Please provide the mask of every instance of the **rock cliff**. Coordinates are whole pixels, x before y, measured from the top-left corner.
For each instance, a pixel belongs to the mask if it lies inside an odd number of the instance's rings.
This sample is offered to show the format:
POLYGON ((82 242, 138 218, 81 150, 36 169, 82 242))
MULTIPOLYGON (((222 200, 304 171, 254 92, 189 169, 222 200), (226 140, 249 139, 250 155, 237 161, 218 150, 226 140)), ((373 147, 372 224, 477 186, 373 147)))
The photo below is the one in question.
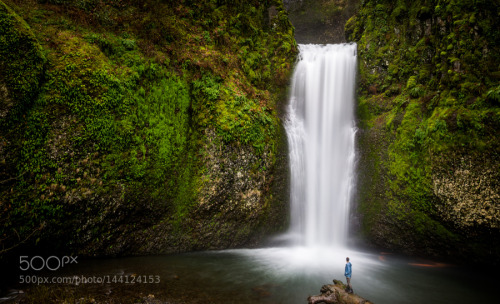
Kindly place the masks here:
POLYGON ((360 0, 284 0, 285 6, 289 12, 289 17, 295 28, 295 37, 298 43, 305 44, 311 43, 320 44, 345 43, 346 39, 344 31, 344 26, 347 20, 353 16, 359 4, 360 0))
POLYGON ((409 252, 442 257, 485 259, 498 263, 500 238, 499 188, 500 150, 497 131, 500 127, 499 68, 499 27, 498 6, 489 1, 431 1, 363 1, 359 12, 346 23, 346 35, 359 45, 359 103, 358 107, 359 127, 359 194, 357 208, 362 217, 361 225, 364 236, 381 246, 409 252))
POLYGON ((149 254, 256 245, 264 236, 285 229, 287 218, 287 173, 286 141, 278 114, 286 97, 285 90, 297 51, 291 24, 281 1, 159 1, 149 0, 83 1, 35 0, 31 1, 1 0, 0 5, 0 187, 1 253, 6 256, 19 250, 54 253, 70 252, 88 256, 134 254, 149 254))

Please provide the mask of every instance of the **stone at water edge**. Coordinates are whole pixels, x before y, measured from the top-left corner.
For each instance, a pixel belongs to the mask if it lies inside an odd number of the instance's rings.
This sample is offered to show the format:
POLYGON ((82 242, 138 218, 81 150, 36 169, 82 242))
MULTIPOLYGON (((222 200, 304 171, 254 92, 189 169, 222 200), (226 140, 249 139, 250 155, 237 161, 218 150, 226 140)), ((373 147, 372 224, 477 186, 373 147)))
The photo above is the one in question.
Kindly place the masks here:
POLYGON ((345 290, 346 286, 341 281, 333 279, 334 285, 323 285, 320 291, 321 293, 320 295, 312 296, 308 297, 308 303, 311 304, 321 303, 332 304, 373 304, 373 303, 355 294, 348 294, 345 290))
POLYGON ((319 295, 313 296, 309 296, 307 300, 309 304, 324 303, 328 304, 332 304, 339 303, 337 300, 337 296, 334 290, 328 287, 332 285, 323 285, 320 291, 322 293, 319 295))

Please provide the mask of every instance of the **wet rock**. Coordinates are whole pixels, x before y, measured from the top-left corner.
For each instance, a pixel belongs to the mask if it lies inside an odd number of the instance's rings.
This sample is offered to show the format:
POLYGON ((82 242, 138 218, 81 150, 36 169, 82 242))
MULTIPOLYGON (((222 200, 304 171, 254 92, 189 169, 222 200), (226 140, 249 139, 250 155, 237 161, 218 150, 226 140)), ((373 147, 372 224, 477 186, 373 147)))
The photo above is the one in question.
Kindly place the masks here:
POLYGON ((342 282, 338 280, 333 280, 334 285, 322 285, 320 292, 322 294, 308 297, 308 303, 311 304, 321 303, 332 304, 368 304, 373 303, 355 294, 350 294, 345 291, 346 286, 342 282))
POLYGON ((154 298, 156 297, 152 294, 147 295, 149 296, 143 298, 143 304, 169 304, 169 302, 167 302, 154 298))
POLYGON ((288 11, 290 20, 295 27, 295 38, 298 43, 306 44, 309 43, 342 43, 346 42, 344 27, 349 18, 354 15, 355 9, 359 2, 358 0, 345 0, 325 1, 303 0, 291 0, 283 2, 288 11))
POLYGON ((4 83, 0 83, 0 119, 2 119, 6 117, 9 111, 12 107, 14 105, 13 101, 9 98, 9 92, 7 87, 4 83))
POLYGON ((435 161, 441 166, 436 166, 433 176, 433 192, 440 201, 437 207, 441 218, 458 229, 467 230, 473 235, 476 229, 491 230, 500 228, 500 210, 497 205, 500 200, 500 193, 498 181, 500 177, 498 170, 492 169, 495 165, 493 161, 494 155, 477 156, 461 155, 447 155, 447 160, 439 158, 435 161))

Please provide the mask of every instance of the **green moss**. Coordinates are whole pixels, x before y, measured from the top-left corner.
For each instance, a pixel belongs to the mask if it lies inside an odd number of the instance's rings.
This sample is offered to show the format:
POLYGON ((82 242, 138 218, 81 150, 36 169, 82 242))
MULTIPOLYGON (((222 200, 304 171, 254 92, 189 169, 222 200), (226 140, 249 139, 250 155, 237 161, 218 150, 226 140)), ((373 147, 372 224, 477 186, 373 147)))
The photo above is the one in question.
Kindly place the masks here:
POLYGON ((31 29, 22 18, 6 5, 0 1, 0 84, 5 85, 9 92, 10 98, 18 102, 19 111, 29 108, 39 91, 44 76, 46 59, 44 55, 41 47, 31 29))
MULTIPOLYGON (((46 134, 48 123, 46 115, 38 110, 45 102, 38 97, 45 78, 46 57, 31 28, 9 7, 0 0, 0 90, 2 94, 0 101, 1 114, 0 119, 0 146, 0 169, 1 167, 0 200, 4 203, 0 215, 2 225, 0 234, 5 242, 3 248, 10 245, 12 241, 22 241, 22 237, 29 235, 35 235, 45 224, 47 217, 56 218, 58 213, 58 207, 53 207, 38 199, 27 202, 13 192, 18 188, 12 184, 24 182, 22 178, 28 174, 37 174, 38 170, 30 172, 19 170, 23 165, 24 155, 29 153, 32 157, 31 162, 38 166, 49 166, 53 165, 44 155, 45 151, 43 147, 46 141, 46 134)), ((24 183, 22 187, 29 191, 33 187, 24 183)))
MULTIPOLYGON (((201 240, 185 236, 197 233, 185 224, 194 218, 201 191, 216 181, 203 180, 210 157, 206 134, 215 131, 218 149, 228 146, 235 151, 241 150, 264 159, 253 163, 257 175, 267 174, 274 167, 280 134, 276 109, 297 53, 292 28, 281 2, 259 2, 237 1, 225 3, 214 1, 176 3, 172 10, 172 2, 130 1, 62 1, 50 0, 36 2, 0 1, 0 44, 1 86, 6 83, 10 99, 20 106, 2 121, 1 140, 7 134, 15 140, 9 153, 9 183, 2 184, 1 200, 10 204, 0 218, 7 220, 0 233, 8 236, 8 244, 17 244, 25 238, 34 244, 32 234, 41 232, 41 240, 78 251, 116 254, 131 249, 138 234, 161 222, 167 237, 171 227, 180 238, 178 246, 167 250, 193 249, 201 240), (276 5, 277 14, 269 21, 268 7, 276 5), (112 243, 124 239, 127 245, 112 243), (75 235, 67 234, 80 226, 75 235)), ((250 236, 251 232, 242 224, 242 235, 250 236)))
MULTIPOLYGON (((439 201, 433 188, 436 169, 444 165, 436 159, 439 154, 451 155, 455 151, 465 149, 469 155, 488 155, 496 160, 498 137, 494 130, 497 125, 499 110, 496 94, 498 83, 495 72, 500 64, 498 56, 492 55, 498 52, 498 32, 490 29, 500 26, 496 8, 492 10, 485 2, 469 1, 455 1, 450 5, 437 1, 364 1, 363 6, 346 28, 352 40, 358 42, 360 61, 360 97, 358 103, 360 126, 364 129, 361 137, 372 136, 381 142, 382 148, 363 157, 361 168, 368 166, 361 183, 369 192, 361 197, 360 209, 367 219, 366 232, 382 244, 413 247, 404 249, 432 253, 436 245, 425 240, 432 236, 444 240, 448 239, 456 245, 471 232, 457 231, 436 212, 439 201), (377 231, 400 231, 404 226, 416 233, 398 236, 389 232, 381 238, 377 231), (369 191, 375 191, 380 198, 373 198, 369 191), (366 165, 373 161, 379 163, 366 165)), ((362 149, 373 150, 368 144, 374 140, 364 139, 360 143, 362 149)), ((476 228, 475 233, 481 234, 489 228, 476 228)))

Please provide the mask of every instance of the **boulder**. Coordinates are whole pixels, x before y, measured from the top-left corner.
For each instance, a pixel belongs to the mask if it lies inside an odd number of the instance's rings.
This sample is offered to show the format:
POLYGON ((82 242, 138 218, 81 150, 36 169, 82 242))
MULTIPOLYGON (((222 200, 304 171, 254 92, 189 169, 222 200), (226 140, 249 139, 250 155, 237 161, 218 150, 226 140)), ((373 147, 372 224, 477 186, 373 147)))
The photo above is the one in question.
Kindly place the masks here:
POLYGON ((333 279, 333 284, 327 285, 323 285, 320 290, 321 294, 320 295, 310 296, 308 298, 308 303, 311 304, 321 303, 330 304, 373 304, 373 303, 353 293, 348 293, 345 291, 346 287, 341 281, 333 279))

